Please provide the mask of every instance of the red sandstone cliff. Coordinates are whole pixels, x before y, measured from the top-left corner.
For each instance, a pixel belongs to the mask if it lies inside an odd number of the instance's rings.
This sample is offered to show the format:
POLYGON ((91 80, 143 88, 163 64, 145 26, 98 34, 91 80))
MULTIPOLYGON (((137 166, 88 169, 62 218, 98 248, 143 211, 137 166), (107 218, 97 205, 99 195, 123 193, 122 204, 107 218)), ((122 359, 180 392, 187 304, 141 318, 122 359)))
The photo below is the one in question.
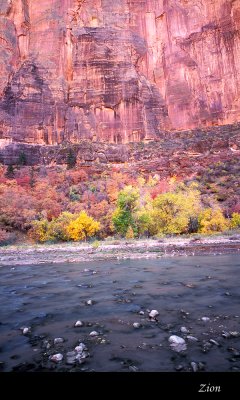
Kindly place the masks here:
POLYGON ((230 124, 240 120, 240 0, 29 0, 0 0, 0 140, 3 146, 7 139, 19 142, 46 144, 54 144, 68 141, 77 142, 82 139, 120 143, 144 140, 160 137, 162 131, 187 129, 215 125, 230 124))

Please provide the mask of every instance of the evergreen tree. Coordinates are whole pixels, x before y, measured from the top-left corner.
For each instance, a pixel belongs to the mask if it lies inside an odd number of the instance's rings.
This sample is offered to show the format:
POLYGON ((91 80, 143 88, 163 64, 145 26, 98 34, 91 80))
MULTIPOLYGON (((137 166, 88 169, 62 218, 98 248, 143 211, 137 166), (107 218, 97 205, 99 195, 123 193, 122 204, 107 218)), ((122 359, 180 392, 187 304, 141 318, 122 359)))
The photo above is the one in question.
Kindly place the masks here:
POLYGON ((75 167, 76 163, 76 156, 72 149, 73 148, 70 148, 67 155, 67 163, 68 169, 71 169, 75 167))

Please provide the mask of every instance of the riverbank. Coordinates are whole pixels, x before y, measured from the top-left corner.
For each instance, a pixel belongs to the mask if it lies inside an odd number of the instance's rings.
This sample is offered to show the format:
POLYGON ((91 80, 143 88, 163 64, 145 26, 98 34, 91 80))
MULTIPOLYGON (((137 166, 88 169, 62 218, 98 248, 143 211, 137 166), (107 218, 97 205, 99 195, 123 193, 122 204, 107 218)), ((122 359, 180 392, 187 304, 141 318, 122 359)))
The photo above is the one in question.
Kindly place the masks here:
POLYGON ((154 259, 169 256, 185 256, 219 254, 230 254, 240 252, 240 234, 236 234, 231 236, 222 236, 182 238, 167 238, 155 240, 151 239, 137 240, 113 240, 89 243, 69 243, 34 245, 18 245, 8 246, 0 248, 0 266, 11 265, 11 266, 35 264, 60 263, 70 263, 95 261, 133 259, 154 259))

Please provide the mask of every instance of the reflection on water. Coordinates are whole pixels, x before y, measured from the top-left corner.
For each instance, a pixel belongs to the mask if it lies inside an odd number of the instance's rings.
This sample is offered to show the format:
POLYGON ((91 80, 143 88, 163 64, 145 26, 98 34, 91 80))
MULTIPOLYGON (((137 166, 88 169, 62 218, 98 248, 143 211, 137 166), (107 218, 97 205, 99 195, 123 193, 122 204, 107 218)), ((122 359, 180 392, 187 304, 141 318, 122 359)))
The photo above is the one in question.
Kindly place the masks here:
POLYGON ((238 254, 217 256, 200 256, 151 260, 89 263, 85 265, 81 264, 67 264, 34 266, 2 267, 0 271, 0 293, 1 297, 0 322, 0 360, 2 369, 8 371, 19 366, 28 370, 69 370, 122 371, 136 370, 143 371, 173 371, 181 365, 185 371, 191 370, 190 362, 202 363, 202 368, 208 371, 217 371, 240 370, 240 359, 237 355, 240 350, 240 339, 237 334, 228 338, 222 337, 222 331, 233 332, 240 332, 240 320, 238 316, 240 308, 240 259, 238 254), (90 356, 84 365, 69 366, 63 361, 58 366, 48 361, 49 354, 64 353, 73 349, 80 340, 88 345, 90 356), (186 338, 188 348, 184 354, 175 353, 169 348, 168 337, 173 334, 186 338), (43 348, 43 340, 52 340, 57 337, 63 337, 66 341, 57 348, 52 347, 48 355, 43 348), (196 337, 198 341, 188 342, 185 335, 179 330, 182 326, 187 327, 190 335, 196 337), (158 322, 148 320, 148 310, 159 310, 158 322), (20 327, 31 327, 31 336, 23 336, 20 327), (100 333, 100 338, 93 338, 88 334, 95 329, 100 333), (78 320, 83 321, 84 327, 74 328, 74 323, 78 320), (206 324, 200 319, 204 316, 211 319, 206 324), (140 323, 140 329, 133 328, 134 322, 140 323), (212 338, 217 344, 206 345, 212 338), (93 305, 85 304, 89 299, 93 300, 93 305))

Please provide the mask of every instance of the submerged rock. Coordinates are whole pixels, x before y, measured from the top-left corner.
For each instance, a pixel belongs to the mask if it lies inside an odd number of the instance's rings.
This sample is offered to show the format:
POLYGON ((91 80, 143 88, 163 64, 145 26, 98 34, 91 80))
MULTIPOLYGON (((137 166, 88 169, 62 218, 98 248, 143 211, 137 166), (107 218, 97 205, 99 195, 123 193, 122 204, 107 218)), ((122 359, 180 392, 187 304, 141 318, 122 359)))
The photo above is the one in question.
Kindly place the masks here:
POLYGON ((181 327, 180 329, 181 333, 187 333, 190 331, 185 327, 181 327))
POLYGON ((209 322, 210 320, 210 318, 208 317, 203 317, 200 319, 204 322, 209 322))
POLYGON ((190 335, 187 336, 188 341, 192 342, 196 342, 199 340, 195 337, 190 335))
POLYGON ((240 332, 234 331, 232 332, 230 332, 231 337, 232 337, 236 338, 240 336, 240 332))
POLYGON ((55 338, 54 341, 54 345, 63 343, 64 342, 64 338, 58 337, 60 338, 55 338))
POLYGON ((83 326, 83 322, 79 320, 77 321, 76 322, 74 326, 75 327, 82 327, 83 326))
POLYGON ((87 350, 87 346, 85 344, 80 342, 79 345, 74 349, 78 352, 81 352, 87 350))
POLYGON ((171 349, 177 352, 181 352, 186 350, 187 348, 187 347, 186 343, 184 339, 178 336, 174 335, 171 335, 168 340, 170 344, 171 349))
POLYGON ((91 305, 89 306, 93 305, 93 302, 90 298, 87 302, 86 300, 86 305, 91 305))
POLYGON ((100 332, 95 331, 91 331, 93 332, 90 332, 89 336, 94 337, 101 335, 98 333, 100 332))
POLYGON ((230 338, 231 336, 230 332, 224 331, 222 331, 222 337, 226 338, 230 338))
POLYGON ((159 314, 160 313, 156 310, 151 310, 149 313, 149 317, 154 320, 156 319, 156 318, 159 314))
POLYGON ((196 362, 191 362, 190 364, 192 368, 193 372, 197 372, 198 370, 198 366, 196 362))
POLYGON ((63 359, 63 355, 60 353, 58 353, 49 357, 50 361, 55 362, 53 363, 58 363, 62 361, 63 359))
POLYGON ((137 329, 141 327, 141 324, 137 322, 134 322, 133 325, 134 328, 137 329))
POLYGON ((212 339, 210 339, 209 342, 217 346, 221 346, 220 345, 216 340, 212 339))
POLYGON ((22 333, 23 335, 27 335, 27 334, 31 333, 31 328, 29 327, 23 327, 22 329, 21 327, 22 333))

